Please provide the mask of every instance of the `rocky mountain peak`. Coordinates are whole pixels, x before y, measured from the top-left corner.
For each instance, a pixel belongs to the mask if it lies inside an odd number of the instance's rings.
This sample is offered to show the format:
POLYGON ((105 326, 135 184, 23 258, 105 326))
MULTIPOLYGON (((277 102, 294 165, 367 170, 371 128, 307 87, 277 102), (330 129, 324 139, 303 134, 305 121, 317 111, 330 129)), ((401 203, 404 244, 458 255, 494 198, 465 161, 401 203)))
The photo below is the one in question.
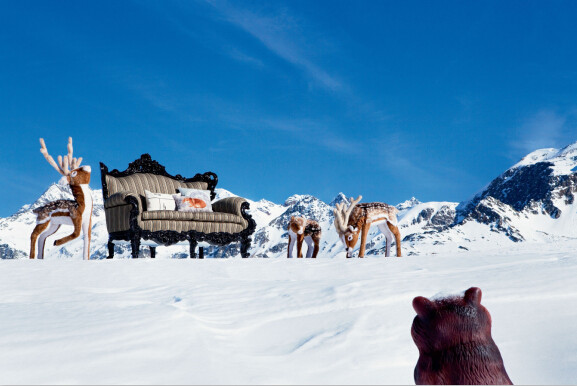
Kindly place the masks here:
POLYGON ((566 204, 571 204, 574 200, 574 196, 577 191, 577 173, 559 174, 555 172, 559 163, 564 163, 567 159, 555 157, 557 162, 547 161, 541 161, 526 165, 518 164, 495 179, 481 192, 468 202, 461 203, 457 209, 459 218, 466 218, 486 197, 491 197, 509 206, 519 212, 526 210, 530 210, 534 212, 539 208, 542 212, 554 218, 559 218, 562 210, 557 202, 560 198, 564 200, 566 204))
POLYGON ((417 199, 414 197, 412 197, 412 198, 396 205, 396 208, 400 211, 406 210, 418 205, 422 203, 417 199))
POLYGON ((560 150, 551 148, 537 150, 527 155, 519 162, 489 183, 485 188, 470 200, 460 203, 457 209, 457 224, 462 224, 473 221, 489 225, 492 231, 503 233, 514 241, 521 241, 526 239, 519 229, 537 229, 542 228, 542 222, 538 216, 546 216, 553 220, 559 219, 565 213, 569 216, 574 216, 574 209, 573 205, 577 191, 577 142, 560 150))
POLYGON ((317 198, 311 195, 303 195, 295 194, 286 199, 286 200, 284 204, 285 207, 289 207, 298 204, 309 204, 313 202, 318 200, 317 198))
POLYGON ((344 193, 340 192, 330 203, 329 205, 333 207, 334 207, 338 204, 345 203, 343 202, 348 202, 348 199, 344 193))

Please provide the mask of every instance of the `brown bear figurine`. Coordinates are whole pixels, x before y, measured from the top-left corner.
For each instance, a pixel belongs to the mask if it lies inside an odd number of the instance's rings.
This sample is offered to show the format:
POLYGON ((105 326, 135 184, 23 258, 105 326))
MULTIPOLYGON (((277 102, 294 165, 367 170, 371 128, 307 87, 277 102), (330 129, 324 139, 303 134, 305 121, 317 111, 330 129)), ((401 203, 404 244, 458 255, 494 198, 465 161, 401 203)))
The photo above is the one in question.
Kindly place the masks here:
POLYGON ((513 384, 508 376, 499 350, 491 336, 491 317, 487 309, 481 304, 482 290, 473 286, 467 290, 463 297, 459 296, 445 298, 432 301, 420 296, 413 299, 413 307, 417 314, 412 324, 411 335, 419 351, 419 357, 414 373, 415 383, 436 385, 447 384, 513 384))

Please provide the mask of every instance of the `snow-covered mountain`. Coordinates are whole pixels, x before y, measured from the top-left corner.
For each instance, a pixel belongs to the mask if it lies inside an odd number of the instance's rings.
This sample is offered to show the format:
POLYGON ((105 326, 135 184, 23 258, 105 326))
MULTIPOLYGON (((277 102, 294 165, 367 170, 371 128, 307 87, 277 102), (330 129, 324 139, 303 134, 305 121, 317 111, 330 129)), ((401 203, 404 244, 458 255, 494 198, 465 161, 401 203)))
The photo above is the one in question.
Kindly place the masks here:
MULTIPOLYGON (((535 242, 550 241, 562 238, 577 238, 577 144, 560 149, 543 149, 532 152, 495 179, 470 199, 462 202, 421 202, 414 198, 398 204, 400 230, 403 237, 402 248, 405 255, 433 254, 448 250, 458 251, 479 250, 509 245, 521 241, 535 242)), ((319 257, 335 257, 345 252, 333 226, 333 210, 336 204, 347 200, 345 194, 339 193, 329 204, 309 195, 292 195, 281 205, 266 200, 250 201, 250 211, 257 224, 250 251, 252 257, 286 257, 288 240, 287 227, 291 216, 304 216, 319 222, 323 231, 319 257)), ((33 204, 25 206, 12 216, 0 220, 0 258, 24 258, 28 256, 30 234, 34 226, 35 218, 31 210, 52 200, 72 197, 68 187, 54 184, 33 204)), ((91 258, 104 258, 107 254, 107 237, 101 190, 93 190, 94 203, 91 258)), ((46 258, 81 256, 82 242, 81 237, 59 248, 46 245, 46 258)), ((375 228, 370 231, 367 243, 367 255, 384 255, 385 239, 375 228)), ((239 257, 239 245, 233 244, 223 247, 208 247, 204 252, 206 257, 239 257)), ((158 249, 156 257, 188 258, 188 245, 177 245, 158 249)), ((129 244, 116 246, 115 258, 130 257, 129 244)), ((236 195, 224 189, 216 189, 216 200, 236 195)), ((141 256, 149 256, 148 248, 142 247, 141 256)), ((64 227, 58 233, 63 235, 71 230, 64 227)))
POLYGON ((532 152, 491 182, 488 186, 478 193, 471 199, 460 204, 457 208, 457 224, 465 224, 472 221, 488 225, 492 231, 502 233, 514 241, 539 240, 555 237, 577 237, 577 203, 574 198, 577 191, 577 142, 562 149, 543 149, 532 152))

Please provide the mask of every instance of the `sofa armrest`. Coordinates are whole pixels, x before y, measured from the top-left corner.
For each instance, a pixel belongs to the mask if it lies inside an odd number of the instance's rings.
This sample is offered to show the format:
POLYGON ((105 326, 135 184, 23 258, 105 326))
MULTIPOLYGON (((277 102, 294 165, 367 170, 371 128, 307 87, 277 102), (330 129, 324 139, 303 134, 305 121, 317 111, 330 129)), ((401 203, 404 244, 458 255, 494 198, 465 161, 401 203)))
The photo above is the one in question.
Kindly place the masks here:
POLYGON ((107 198, 104 202, 104 208, 107 209, 119 206, 131 204, 127 198, 131 197, 135 198, 138 205, 139 210, 142 211, 142 205, 140 197, 138 195, 131 192, 119 192, 114 194, 107 198))
POLYGON ((141 214, 143 210, 143 207, 141 199, 137 194, 130 192, 119 192, 110 196, 104 201, 107 229, 109 233, 124 232, 134 229, 137 227, 141 227, 141 214))
POLYGON ((241 197, 228 197, 212 203, 212 208, 214 212, 221 212, 233 214, 244 217, 242 207, 243 203, 247 203, 246 208, 248 208, 248 201, 241 197))

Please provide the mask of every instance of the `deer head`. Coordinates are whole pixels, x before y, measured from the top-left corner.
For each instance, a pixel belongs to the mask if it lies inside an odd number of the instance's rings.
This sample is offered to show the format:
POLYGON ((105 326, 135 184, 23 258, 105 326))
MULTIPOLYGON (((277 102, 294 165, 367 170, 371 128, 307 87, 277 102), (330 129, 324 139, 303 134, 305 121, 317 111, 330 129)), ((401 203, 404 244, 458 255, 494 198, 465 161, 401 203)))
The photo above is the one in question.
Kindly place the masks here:
POLYGON ((79 159, 73 157, 73 151, 72 138, 69 136, 67 150, 68 148, 68 154, 63 157, 58 155, 58 165, 53 158, 48 152, 43 138, 40 138, 41 147, 40 151, 44 156, 50 165, 54 167, 62 176, 61 182, 65 182, 72 186, 77 185, 89 184, 90 180, 91 170, 90 166, 85 166, 79 167, 82 161, 82 157, 78 158, 79 159), (69 169, 70 166, 72 170, 69 169))
POLYGON ((363 196, 358 196, 355 201, 351 196, 349 206, 345 208, 345 203, 337 204, 334 210, 334 215, 335 217, 334 224, 338 234, 346 249, 347 253, 347 257, 351 257, 354 247, 358 240, 360 229, 349 224, 350 216, 355 206, 359 203, 363 196))
POLYGON ((291 217, 289 224, 289 229, 290 229, 295 233, 300 235, 304 234, 304 233, 306 226, 306 219, 302 217, 298 217, 292 216, 291 217))

